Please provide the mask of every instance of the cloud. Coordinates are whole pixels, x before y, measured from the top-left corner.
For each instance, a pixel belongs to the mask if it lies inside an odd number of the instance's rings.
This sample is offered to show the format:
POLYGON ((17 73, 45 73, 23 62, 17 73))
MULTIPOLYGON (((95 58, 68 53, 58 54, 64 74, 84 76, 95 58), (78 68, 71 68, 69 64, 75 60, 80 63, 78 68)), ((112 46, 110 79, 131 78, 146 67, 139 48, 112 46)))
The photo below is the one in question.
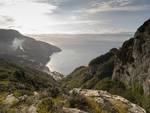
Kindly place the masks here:
POLYGON ((133 30, 130 28, 136 28, 135 25, 135 20, 142 22, 148 16, 150 16, 146 13, 150 10, 150 4, 149 0, 94 0, 0 0, 0 27, 3 28, 13 28, 22 32, 23 33, 42 33, 40 34, 49 33, 91 33, 114 32, 122 32, 124 27, 124 31, 129 30, 133 30), (144 11, 141 13, 137 12, 139 11, 144 11), (131 12, 136 11, 136 14, 131 12), (130 21, 132 23, 132 27, 130 23, 130 21), (123 23, 126 22, 126 24, 123 23))
POLYGON ((14 22, 13 18, 9 17, 10 16, 0 15, 0 25, 4 27, 11 27, 9 26, 14 24, 14 22))
MULTIPOLYGON (((47 24, 48 20, 46 13, 52 14, 57 7, 51 4, 44 3, 40 3, 34 0, 1 0, 0 3, 1 5, 0 10, 0 14, 6 16, 4 17, 0 16, 1 20, 1 23, 8 23, 11 25, 9 26, 14 26, 14 28, 23 30, 23 32, 26 32, 25 29, 31 30, 31 28, 39 28, 47 24), (13 22, 12 24, 10 21, 11 19, 13 22)), ((0 27, 7 27, 5 26, 1 24, 0 27)))
POLYGON ((91 3, 90 7, 85 9, 79 10, 78 12, 94 13, 104 12, 119 11, 135 11, 146 10, 150 9, 150 4, 145 4, 141 5, 139 4, 135 4, 133 3, 137 0, 108 0, 110 1, 106 1, 98 2, 97 1, 91 2, 91 3))

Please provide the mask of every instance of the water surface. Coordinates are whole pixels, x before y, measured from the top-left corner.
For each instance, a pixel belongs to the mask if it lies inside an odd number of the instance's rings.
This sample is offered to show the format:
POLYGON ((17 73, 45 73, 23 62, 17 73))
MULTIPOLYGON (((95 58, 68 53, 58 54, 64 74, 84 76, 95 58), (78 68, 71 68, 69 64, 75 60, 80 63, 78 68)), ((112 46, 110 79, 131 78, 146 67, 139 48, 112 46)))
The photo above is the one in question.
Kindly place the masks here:
POLYGON ((103 54, 110 50, 112 48, 120 48, 123 42, 124 41, 131 37, 131 35, 80 35, 61 35, 44 35, 42 36, 38 36, 38 39, 55 45, 61 48, 62 50, 62 51, 58 53, 54 53, 51 57, 51 59, 49 63, 47 65, 50 69, 52 71, 56 71, 64 74, 65 75, 69 74, 71 72, 76 68, 83 65, 88 65, 89 61, 90 61, 94 58, 103 54))

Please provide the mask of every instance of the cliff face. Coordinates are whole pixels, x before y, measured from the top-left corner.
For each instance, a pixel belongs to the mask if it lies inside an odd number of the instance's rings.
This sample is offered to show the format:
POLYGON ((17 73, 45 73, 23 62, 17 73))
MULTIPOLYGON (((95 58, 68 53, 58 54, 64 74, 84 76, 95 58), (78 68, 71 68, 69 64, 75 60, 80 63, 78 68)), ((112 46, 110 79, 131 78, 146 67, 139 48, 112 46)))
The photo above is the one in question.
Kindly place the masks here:
POLYGON ((39 70, 45 70, 46 68, 45 66, 50 59, 49 57, 55 52, 59 52, 61 50, 55 46, 49 44, 44 42, 38 41, 29 37, 23 35, 17 31, 13 30, 10 30, 0 29, 0 57, 3 58, 7 58, 13 60, 16 64, 16 62, 19 63, 26 65, 30 67, 33 67, 39 70))
POLYGON ((129 87, 134 87, 143 88, 145 94, 150 94, 150 19, 147 21, 138 29, 133 38, 125 42, 120 50, 120 51, 115 60, 115 65, 112 78, 116 80, 116 79, 121 81, 127 85, 129 87))

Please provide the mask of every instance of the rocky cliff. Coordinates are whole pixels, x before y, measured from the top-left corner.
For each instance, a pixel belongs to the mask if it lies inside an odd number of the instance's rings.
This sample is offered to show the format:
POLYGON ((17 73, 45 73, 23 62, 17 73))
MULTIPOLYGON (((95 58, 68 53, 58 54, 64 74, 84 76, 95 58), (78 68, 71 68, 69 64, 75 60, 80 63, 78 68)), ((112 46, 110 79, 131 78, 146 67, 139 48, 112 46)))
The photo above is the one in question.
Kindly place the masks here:
POLYGON ((124 83, 129 87, 137 87, 142 88, 145 94, 150 94, 150 19, 147 21, 138 29, 133 38, 125 42, 121 48, 120 51, 115 60, 115 65, 113 73, 113 79, 122 81, 124 83))

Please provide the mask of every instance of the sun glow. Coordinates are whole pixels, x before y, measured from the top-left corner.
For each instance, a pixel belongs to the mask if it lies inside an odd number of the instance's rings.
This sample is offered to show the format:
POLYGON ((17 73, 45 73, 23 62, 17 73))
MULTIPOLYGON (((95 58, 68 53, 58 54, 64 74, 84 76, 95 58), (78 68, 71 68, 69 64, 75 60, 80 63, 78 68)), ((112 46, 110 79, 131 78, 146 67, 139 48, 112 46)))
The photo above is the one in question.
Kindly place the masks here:
POLYGON ((15 29, 19 31, 24 34, 96 34, 115 33, 130 32, 134 32, 138 25, 136 23, 141 23, 149 17, 148 13, 150 8, 150 6, 147 2, 143 3, 143 5, 139 3, 134 0, 93 0, 94 1, 88 0, 0 0, 0 28, 5 29, 15 29), (135 23, 135 20, 139 22, 135 23), (127 22, 133 23, 131 24, 127 22))
POLYGON ((8 15, 14 20, 13 24, 9 27, 12 28, 19 29, 21 32, 26 33, 31 33, 40 31, 45 30, 45 28, 53 18, 48 17, 47 14, 52 14, 53 12, 57 7, 53 5, 44 3, 40 3, 31 1, 23 0, 22 1, 16 0, 2 0, 3 2, 2 7, 0 7, 0 15, 4 15, 2 16, 8 15))

